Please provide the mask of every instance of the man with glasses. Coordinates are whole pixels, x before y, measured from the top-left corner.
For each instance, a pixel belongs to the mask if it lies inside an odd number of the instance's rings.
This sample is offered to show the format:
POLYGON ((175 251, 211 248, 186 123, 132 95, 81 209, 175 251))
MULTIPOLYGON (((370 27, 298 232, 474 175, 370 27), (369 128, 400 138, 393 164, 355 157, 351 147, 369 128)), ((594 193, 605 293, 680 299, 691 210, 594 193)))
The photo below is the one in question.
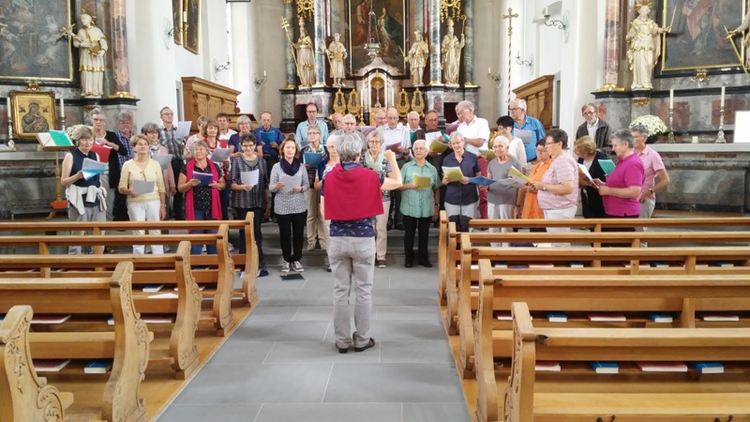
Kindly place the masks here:
MULTIPOLYGON (((480 155, 480 149, 484 150, 488 149, 488 142, 490 134, 489 125, 486 119, 480 118, 474 114, 475 108, 473 103, 469 101, 460 101, 456 107, 457 113, 461 122, 457 130, 463 137, 466 151, 470 152, 478 157, 478 161, 481 171, 482 176, 487 176, 487 171, 488 161, 480 155)), ((487 219, 487 190, 482 190, 479 194, 479 211, 481 218, 487 219)))
POLYGON ((612 150, 610 138, 612 130, 609 124, 603 120, 599 118, 596 105, 592 103, 588 103, 582 107, 582 115, 585 120, 585 122, 579 126, 576 132, 576 140, 587 135, 594 139, 598 150, 608 155, 610 154, 612 150))
POLYGON ((308 127, 312 125, 316 125, 320 128, 321 134, 321 142, 324 146, 328 136, 328 128, 326 123, 322 120, 318 120, 319 110, 317 104, 311 102, 306 105, 306 112, 307 120, 300 123, 297 127, 295 135, 295 139, 300 149, 300 150, 306 147, 309 143, 308 138, 307 140, 308 127))
MULTIPOLYGON (((377 129, 383 139, 383 143, 380 148, 384 150, 391 145, 397 145, 394 150, 399 169, 401 169, 406 161, 410 160, 410 146, 411 148, 410 133, 408 127, 403 125, 399 125, 399 115, 396 107, 389 107, 386 112, 386 125, 377 129)), ((404 229, 400 207, 400 202, 401 196, 399 190, 393 190, 392 195, 391 206, 389 212, 389 227, 394 227, 399 230, 404 229)))
MULTIPOLYGON (((272 113, 268 111, 264 111, 261 115, 260 120, 261 126, 253 131, 256 140, 256 144, 262 144, 262 157, 266 164, 266 168, 269 174, 274 165, 279 162, 279 155, 278 146, 283 142, 284 137, 279 128, 272 126, 272 113)), ((275 199, 275 193, 271 193, 270 218, 275 219, 274 209, 275 199)))
MULTIPOLYGON (((160 132, 159 143, 166 148, 168 153, 172 155, 171 165, 174 176, 174 180, 178 180, 184 164, 184 152, 183 139, 176 137, 177 127, 173 124, 174 118, 174 112, 168 107, 163 107, 160 112, 160 117, 163 123, 160 132)), ((184 195, 178 191, 173 195, 173 201, 172 208, 175 220, 185 220, 184 199, 184 195)))
POLYGON ((509 110, 510 111, 510 115, 514 120, 516 129, 527 130, 531 132, 531 140, 528 144, 524 144, 527 158, 529 162, 536 160, 536 151, 535 146, 538 140, 543 140, 546 136, 542 123, 537 119, 526 114, 527 108, 527 104, 525 100, 521 99, 516 99, 511 102, 509 110))

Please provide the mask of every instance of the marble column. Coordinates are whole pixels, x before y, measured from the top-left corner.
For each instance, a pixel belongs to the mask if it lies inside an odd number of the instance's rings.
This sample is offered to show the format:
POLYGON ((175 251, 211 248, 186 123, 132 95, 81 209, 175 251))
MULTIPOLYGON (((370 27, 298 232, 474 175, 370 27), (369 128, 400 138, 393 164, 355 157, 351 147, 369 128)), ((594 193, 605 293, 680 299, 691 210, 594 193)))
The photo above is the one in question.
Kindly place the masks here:
POLYGON ((315 0, 314 9, 314 40, 315 62, 315 75, 316 81, 314 85, 316 87, 325 87, 326 75, 326 62, 325 45, 326 41, 325 36, 325 26, 326 22, 325 15, 325 0, 315 0))
POLYGON ((474 63, 473 54, 473 6, 474 0, 463 0, 464 12, 466 18, 463 29, 465 37, 465 45, 463 50, 462 59, 464 67, 463 72, 464 86, 475 86, 473 82, 473 61, 474 63))
POLYGON ((294 29, 295 19, 292 0, 284 0, 284 12, 285 18, 289 26, 287 30, 288 31, 288 36, 285 43, 286 59, 286 77, 287 89, 294 89, 296 80, 294 59, 292 53, 292 48, 290 44, 290 39, 294 37, 294 29))
POLYGON ((439 0, 431 0, 429 3, 429 34, 430 54, 429 58, 430 68, 430 85, 441 85, 440 48, 440 11, 439 0))
POLYGON ((622 91, 623 89, 618 86, 618 82, 621 50, 620 52, 622 24, 621 19, 624 13, 621 9, 621 0, 606 0, 605 35, 604 33, 605 49, 603 62, 604 84, 598 91, 622 91))
POLYGON ((111 5, 111 35, 110 48, 112 48, 114 92, 110 97, 121 98, 135 98, 130 92, 130 78, 128 58, 127 26, 126 9, 126 0, 112 0, 111 5))

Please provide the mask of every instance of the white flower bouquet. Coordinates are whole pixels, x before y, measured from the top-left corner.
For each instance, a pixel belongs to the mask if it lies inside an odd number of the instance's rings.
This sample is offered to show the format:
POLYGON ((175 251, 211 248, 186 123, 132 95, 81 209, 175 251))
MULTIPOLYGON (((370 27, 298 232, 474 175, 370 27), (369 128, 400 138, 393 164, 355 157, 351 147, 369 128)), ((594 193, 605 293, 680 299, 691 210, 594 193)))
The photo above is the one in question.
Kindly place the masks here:
POLYGON ((67 127, 65 131, 68 136, 75 142, 78 140, 72 138, 74 134, 80 127, 87 126, 91 129, 91 127, 87 125, 81 124, 77 124, 72 126, 67 127))
POLYGON ((629 129, 633 130, 633 126, 640 125, 648 130, 647 144, 655 143, 658 137, 662 136, 668 133, 668 129, 666 125, 658 116, 650 115, 645 115, 637 117, 629 126, 629 129))

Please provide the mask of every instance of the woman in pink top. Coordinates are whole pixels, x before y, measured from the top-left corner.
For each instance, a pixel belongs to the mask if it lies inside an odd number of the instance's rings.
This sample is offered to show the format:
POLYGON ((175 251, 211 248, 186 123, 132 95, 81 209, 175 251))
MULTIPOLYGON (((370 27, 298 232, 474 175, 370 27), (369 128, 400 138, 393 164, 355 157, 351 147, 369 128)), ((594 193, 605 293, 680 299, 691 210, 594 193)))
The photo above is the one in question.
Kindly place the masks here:
MULTIPOLYGON (((634 153, 635 141, 629 130, 623 129, 615 132, 610 138, 612 149, 618 156, 618 161, 614 171, 607 177, 606 182, 596 179, 594 181, 602 197, 606 218, 638 218, 641 211, 641 205, 639 201, 639 197, 644 179, 644 167, 639 157, 634 153)), ((633 227, 626 231, 634 231, 633 227)))

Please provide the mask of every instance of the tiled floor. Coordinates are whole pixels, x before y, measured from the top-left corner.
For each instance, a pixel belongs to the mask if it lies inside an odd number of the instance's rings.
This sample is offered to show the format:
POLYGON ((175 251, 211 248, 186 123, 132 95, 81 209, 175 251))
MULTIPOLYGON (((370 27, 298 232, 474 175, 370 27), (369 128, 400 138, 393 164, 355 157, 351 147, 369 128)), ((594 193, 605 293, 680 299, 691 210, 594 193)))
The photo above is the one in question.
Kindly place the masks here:
POLYGON ((304 281, 281 282, 277 268, 270 268, 271 276, 257 279, 261 303, 159 418, 159 422, 216 421, 293 422, 338 421, 379 422, 461 422, 470 420, 436 300, 438 270, 419 267, 409 269, 389 260, 389 269, 376 269, 373 293, 373 317, 370 334, 377 340, 376 347, 360 353, 339 354, 334 347, 332 319, 332 277, 320 268, 306 268, 304 281))

